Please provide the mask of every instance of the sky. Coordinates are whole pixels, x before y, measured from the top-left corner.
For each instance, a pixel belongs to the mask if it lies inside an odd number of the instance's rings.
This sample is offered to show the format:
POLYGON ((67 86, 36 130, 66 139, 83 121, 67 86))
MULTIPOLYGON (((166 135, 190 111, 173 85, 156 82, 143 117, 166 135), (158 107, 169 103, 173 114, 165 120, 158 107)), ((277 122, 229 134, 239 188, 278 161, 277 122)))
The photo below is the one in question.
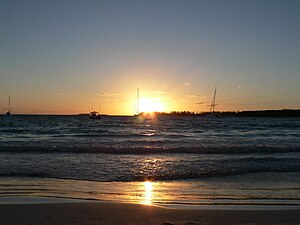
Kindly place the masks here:
POLYGON ((296 0, 251 1, 243 0, 236 1, 224 0, 158 0, 106 0, 48 0, 0 0, 0 113, 5 112, 8 106, 8 96, 11 96, 12 112, 26 114, 69 114, 86 113, 92 110, 100 110, 101 114, 130 115, 136 113, 136 103, 137 87, 140 91, 140 111, 179 111, 183 110, 196 111, 208 111, 215 87, 217 85, 216 111, 300 108, 300 1, 296 0))

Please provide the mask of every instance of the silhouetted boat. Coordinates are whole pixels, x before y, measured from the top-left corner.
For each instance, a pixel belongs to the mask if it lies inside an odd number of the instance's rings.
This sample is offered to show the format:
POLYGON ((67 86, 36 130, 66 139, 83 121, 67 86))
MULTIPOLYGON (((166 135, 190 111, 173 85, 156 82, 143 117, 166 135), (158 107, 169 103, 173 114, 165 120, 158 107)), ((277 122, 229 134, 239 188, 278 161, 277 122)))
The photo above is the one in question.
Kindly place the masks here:
POLYGON ((92 119, 101 119, 101 117, 99 113, 95 111, 91 111, 93 112, 90 112, 89 118, 92 119))
POLYGON ((210 117, 220 117, 220 113, 219 112, 215 112, 215 106, 217 105, 216 102, 216 97, 217 87, 215 87, 214 92, 214 93, 213 97, 212 102, 209 106, 210 106, 210 112, 205 116, 210 117))
POLYGON ((143 122, 152 120, 154 115, 156 114, 154 113, 144 112, 140 112, 140 97, 139 88, 137 88, 137 92, 136 107, 136 114, 134 114, 134 116, 137 120, 141 122, 141 121, 143 122))
POLYGON ((10 97, 9 95, 8 102, 8 107, 9 105, 8 110, 5 114, 5 115, 10 116, 12 115, 10 109, 11 111, 10 101, 10 97))
POLYGON ((136 109, 137 111, 135 115, 134 113, 135 118, 136 116, 140 116, 139 107, 139 88, 137 88, 137 96, 136 105, 136 109))

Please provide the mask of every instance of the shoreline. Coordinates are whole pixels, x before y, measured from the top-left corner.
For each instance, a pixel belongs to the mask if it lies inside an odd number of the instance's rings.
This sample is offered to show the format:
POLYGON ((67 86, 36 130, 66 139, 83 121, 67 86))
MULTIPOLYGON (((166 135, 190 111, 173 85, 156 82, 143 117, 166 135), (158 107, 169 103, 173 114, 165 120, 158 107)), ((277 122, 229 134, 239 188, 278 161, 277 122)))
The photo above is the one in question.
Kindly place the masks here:
POLYGON ((60 197, 50 196, 52 197, 44 196, 23 196, 6 196, 0 197, 0 205, 29 205, 66 204, 96 203, 117 204, 124 204, 135 205, 148 206, 168 209, 183 210, 239 210, 246 211, 250 210, 259 211, 285 210, 300 210, 300 205, 284 204, 225 204, 213 204, 215 203, 207 204, 190 204, 182 203, 184 204, 175 203, 151 204, 132 202, 121 201, 115 200, 87 199, 66 197, 60 197))
POLYGON ((178 209, 229 209, 260 210, 283 209, 287 208, 292 209, 299 209, 300 205, 298 181, 293 180, 292 184, 290 180, 299 174, 293 174, 286 179, 282 175, 281 179, 278 174, 272 175, 263 174, 254 176, 241 176, 221 179, 217 178, 202 180, 169 181, 121 182, 102 182, 49 178, 28 178, 4 177, 0 179, 0 204, 12 204, 15 202, 19 204, 40 203, 71 203, 80 201, 95 202, 110 202, 136 204, 143 204, 178 209), (264 183, 259 182, 264 178, 264 183))
POLYGON ((211 225, 228 224, 232 225, 243 224, 259 225, 283 224, 295 225, 300 223, 299 213, 300 209, 270 210, 246 210, 236 209, 232 210, 210 209, 172 209, 154 206, 135 204, 107 202, 82 202, 72 203, 33 204, 0 204, 0 225, 9 224, 19 225, 24 224, 80 224, 84 225, 97 224, 110 225, 114 224, 157 225, 211 225))

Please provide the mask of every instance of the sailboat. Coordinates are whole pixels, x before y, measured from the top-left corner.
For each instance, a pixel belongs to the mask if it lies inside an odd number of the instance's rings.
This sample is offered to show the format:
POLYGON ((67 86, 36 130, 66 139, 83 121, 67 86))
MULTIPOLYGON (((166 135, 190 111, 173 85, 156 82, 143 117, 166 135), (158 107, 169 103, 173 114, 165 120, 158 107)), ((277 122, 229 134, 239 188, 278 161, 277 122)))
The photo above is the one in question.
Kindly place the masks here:
POLYGON ((101 119, 101 117, 99 113, 95 111, 91 111, 93 112, 90 112, 89 118, 92 119, 101 119))
POLYGON ((7 116, 11 116, 12 115, 11 112, 11 104, 10 97, 9 95, 8 102, 8 107, 9 105, 8 110, 6 113, 7 116))
POLYGON ((216 99, 217 87, 215 86, 213 98, 211 104, 209 105, 210 107, 210 111, 208 115, 210 116, 219 117, 220 115, 219 113, 215 112, 215 106, 217 105, 216 103, 216 99))
MULTIPOLYGON (((90 112, 89 117, 91 119, 101 119, 101 117, 99 113, 99 112, 96 112, 95 110, 90 112)), ((92 110, 93 110, 93 106, 92 105, 92 110)), ((100 112, 100 107, 99 106, 99 110, 100 112)))
POLYGON ((139 100, 140 102, 139 97, 139 88, 137 88, 137 96, 136 109, 136 114, 133 115, 135 116, 139 116, 140 115, 139 108, 139 100))
POLYGON ((216 97, 217 87, 215 86, 214 94, 213 97, 211 105, 209 105, 210 107, 210 113, 214 113, 215 106, 217 105, 216 102, 216 97))
POLYGON ((150 113, 140 112, 140 95, 139 88, 137 88, 137 99, 136 108, 137 106, 136 110, 136 114, 134 114, 134 117, 138 118, 139 121, 148 121, 153 119, 153 115, 150 113))

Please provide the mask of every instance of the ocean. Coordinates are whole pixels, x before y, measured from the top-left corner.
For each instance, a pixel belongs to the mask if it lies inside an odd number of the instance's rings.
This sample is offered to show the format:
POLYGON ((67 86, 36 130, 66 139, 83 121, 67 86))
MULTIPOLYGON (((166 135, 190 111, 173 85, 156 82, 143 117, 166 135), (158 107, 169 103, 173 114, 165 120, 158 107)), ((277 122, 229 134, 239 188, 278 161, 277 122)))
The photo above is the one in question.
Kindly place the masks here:
POLYGON ((300 118, 294 118, 200 117, 190 116, 161 116, 148 120, 141 120, 136 117, 103 116, 101 120, 92 120, 85 116, 12 115, 14 116, 0 116, 0 199, 10 196, 36 196, 129 202, 158 205, 169 205, 196 207, 204 205, 217 205, 300 206, 300 118))

